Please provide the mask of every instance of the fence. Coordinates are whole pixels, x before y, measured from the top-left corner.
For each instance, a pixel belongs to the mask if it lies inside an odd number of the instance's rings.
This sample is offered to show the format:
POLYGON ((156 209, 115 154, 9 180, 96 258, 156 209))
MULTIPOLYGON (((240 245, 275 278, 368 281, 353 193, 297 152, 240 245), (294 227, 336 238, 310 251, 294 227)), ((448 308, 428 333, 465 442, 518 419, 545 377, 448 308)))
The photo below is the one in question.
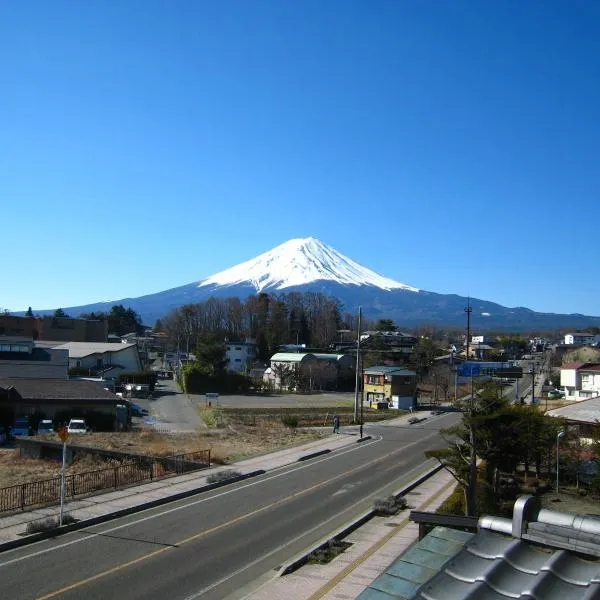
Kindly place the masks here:
MULTIPOLYGON (((210 467, 210 450, 202 450, 194 452, 164 457, 150 457, 108 468, 69 475, 65 476, 65 498, 73 498, 96 493, 103 490, 120 488, 173 475, 210 467)), ((60 476, 54 478, 25 483, 0 489, 0 513, 19 510, 23 510, 27 507, 54 503, 60 501, 60 476)))

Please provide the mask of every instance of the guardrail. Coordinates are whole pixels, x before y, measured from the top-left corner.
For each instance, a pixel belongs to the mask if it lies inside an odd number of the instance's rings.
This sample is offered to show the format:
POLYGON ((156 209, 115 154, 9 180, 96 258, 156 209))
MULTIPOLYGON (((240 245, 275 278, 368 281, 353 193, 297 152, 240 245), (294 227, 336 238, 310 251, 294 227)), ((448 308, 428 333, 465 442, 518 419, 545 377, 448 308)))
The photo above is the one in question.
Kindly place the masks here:
MULTIPOLYGON (((163 457, 150 456, 146 458, 103 469, 72 474, 65 476, 65 498, 73 498, 92 494, 109 489, 117 489, 170 476, 211 467, 210 449, 193 452, 163 457)), ((52 504, 60 500, 60 476, 49 479, 34 481, 3 488, 0 488, 0 513, 12 512, 34 506, 52 504)))

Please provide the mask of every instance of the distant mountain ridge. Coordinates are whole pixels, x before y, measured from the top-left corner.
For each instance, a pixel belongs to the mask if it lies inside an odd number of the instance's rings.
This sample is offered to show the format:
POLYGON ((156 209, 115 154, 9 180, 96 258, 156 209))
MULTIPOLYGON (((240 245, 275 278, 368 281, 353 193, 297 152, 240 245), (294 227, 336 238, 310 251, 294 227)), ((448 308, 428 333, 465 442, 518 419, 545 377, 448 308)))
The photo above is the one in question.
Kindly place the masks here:
MULTIPOLYGON (((145 323, 152 324, 171 310, 186 304, 201 302, 211 297, 237 297, 244 299, 259 292, 268 292, 276 295, 292 292, 319 292, 338 298, 347 312, 356 312, 361 305, 365 315, 374 318, 390 318, 403 327, 421 324, 464 327, 467 302, 471 304, 473 325, 477 330, 501 329, 517 331, 533 329, 582 328, 600 325, 600 317, 571 314, 539 313, 523 307, 509 308, 484 300, 426 291, 385 277, 353 261, 319 240, 310 237, 290 240, 254 258, 196 282, 144 296, 63 308, 71 316, 89 312, 109 311, 114 304, 121 304, 138 312, 145 323)), ((36 311, 40 314, 49 314, 52 310, 36 311)))

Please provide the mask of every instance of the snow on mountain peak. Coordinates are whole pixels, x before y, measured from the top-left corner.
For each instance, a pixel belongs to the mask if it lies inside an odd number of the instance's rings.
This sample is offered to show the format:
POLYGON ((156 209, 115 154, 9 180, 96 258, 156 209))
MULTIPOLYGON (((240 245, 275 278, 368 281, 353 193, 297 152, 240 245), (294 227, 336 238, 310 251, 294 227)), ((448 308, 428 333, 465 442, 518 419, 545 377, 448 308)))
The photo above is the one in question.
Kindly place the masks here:
POLYGON ((239 284, 250 284, 258 291, 269 289, 280 290, 291 287, 325 280, 350 285, 366 285, 380 288, 385 290, 402 289, 416 292, 418 289, 382 276, 360 265, 313 237, 290 240, 254 258, 211 276, 201 281, 199 287, 211 285, 228 286, 239 284))

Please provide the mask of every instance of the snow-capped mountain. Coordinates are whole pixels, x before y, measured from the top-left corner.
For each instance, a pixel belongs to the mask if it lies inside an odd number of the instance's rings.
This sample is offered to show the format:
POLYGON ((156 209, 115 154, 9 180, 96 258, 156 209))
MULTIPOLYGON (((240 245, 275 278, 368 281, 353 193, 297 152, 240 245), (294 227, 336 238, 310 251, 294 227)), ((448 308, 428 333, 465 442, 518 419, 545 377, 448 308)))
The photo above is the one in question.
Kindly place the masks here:
MULTIPOLYGON (((581 328, 600 325, 600 317, 539 313, 523 307, 508 308, 489 301, 421 290, 385 277, 355 262, 315 238, 303 238, 290 240, 254 258, 199 281, 137 298, 126 298, 109 302, 62 308, 71 316, 92 312, 109 312, 113 304, 121 304, 136 311, 147 325, 151 325, 159 318, 184 305, 201 302, 211 298, 238 297, 242 300, 259 292, 278 294, 294 292, 319 292, 338 299, 344 311, 355 313, 361 305, 364 315, 373 318, 391 318, 400 326, 408 327, 425 323, 429 325, 465 327, 465 308, 469 301, 472 308, 472 326, 480 330, 499 329, 516 330, 549 329, 562 327, 581 328)), ((53 310, 36 310, 37 314, 51 314, 53 310)))
POLYGON ((201 281, 198 287, 213 286, 230 286, 244 284, 251 284, 257 292, 269 290, 279 290, 313 283, 317 281, 325 281, 348 285, 371 286, 385 290, 402 289, 418 293, 417 288, 384 277, 344 256, 336 250, 313 237, 290 240, 252 259, 220 272, 201 281))

